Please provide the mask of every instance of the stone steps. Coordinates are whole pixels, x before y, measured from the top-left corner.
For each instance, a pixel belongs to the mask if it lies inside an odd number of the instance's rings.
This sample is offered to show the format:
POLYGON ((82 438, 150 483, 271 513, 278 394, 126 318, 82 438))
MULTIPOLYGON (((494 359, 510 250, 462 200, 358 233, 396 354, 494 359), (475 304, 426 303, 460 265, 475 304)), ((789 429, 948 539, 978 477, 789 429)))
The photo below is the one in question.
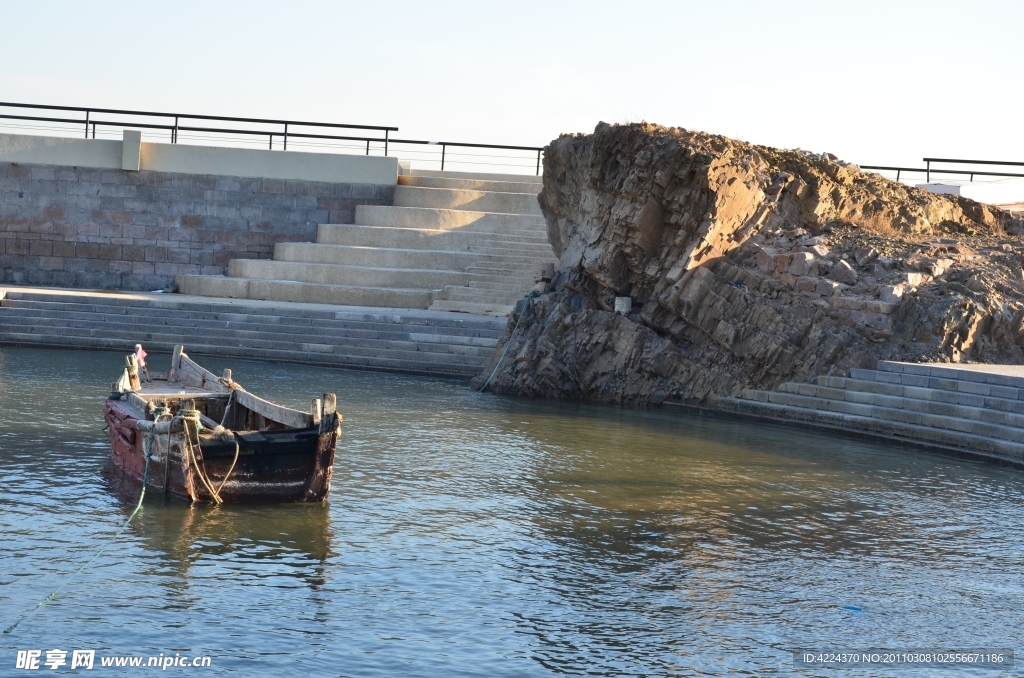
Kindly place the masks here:
POLYGON ((850 377, 819 377, 815 383, 785 383, 775 391, 745 391, 740 398, 725 399, 723 403, 742 412, 778 418, 788 418, 825 427, 834 427, 912 440, 973 455, 990 456, 1024 464, 1024 367, 983 365, 915 364, 880 360, 875 370, 852 369, 850 377))
POLYGON ((509 312, 509 302, 532 288, 538 273, 555 260, 537 198, 543 180, 537 176, 415 172, 400 177, 392 206, 356 205, 354 224, 319 224, 316 243, 287 242, 276 245, 273 260, 236 259, 228 263, 226 276, 178 276, 179 291, 188 294, 259 300, 428 309, 488 314, 509 312))
POLYGON ((461 172, 453 171, 412 169, 408 175, 403 175, 409 178, 437 178, 452 181, 464 180, 481 181, 527 183, 536 185, 538 193, 543 182, 543 177, 538 175, 509 174, 505 173, 461 172))
MULTIPOLYGON (((329 245, 318 243, 281 243, 276 246, 274 261, 319 264, 340 264, 366 267, 428 269, 447 271, 460 271, 475 265, 490 267, 497 265, 508 267, 513 270, 519 270, 522 266, 552 260, 551 255, 543 256, 535 252, 502 250, 497 248, 492 252, 481 252, 475 249, 464 250, 403 249, 391 247, 377 247, 342 245, 329 245)), ((266 260, 233 260, 238 261, 270 261, 266 260)))
POLYGON ((318 227, 317 243, 328 245, 391 247, 403 249, 456 250, 468 250, 478 244, 482 246, 492 243, 506 247, 546 253, 550 256, 551 249, 545 236, 527 234, 503 234, 473 231, 464 229, 447 230, 421 229, 379 226, 366 226, 351 224, 323 224, 318 227))
POLYGON ((522 275, 521 268, 498 264, 492 267, 488 266, 472 266, 467 269, 466 272, 484 279, 507 279, 511 281, 517 281, 526 282, 526 277, 522 275))
POLYGON ((410 207, 467 210, 491 213, 524 214, 542 216, 536 194, 452 188, 412 186, 398 185, 395 191, 393 204, 397 207, 410 207))
POLYGON ((191 354, 241 357, 319 365, 400 372, 467 379, 478 374, 487 363, 505 329, 505 322, 478 316, 444 314, 421 311, 400 314, 382 309, 347 309, 295 304, 265 305, 167 295, 116 295, 102 292, 69 294, 57 291, 28 291, 8 289, 0 303, 0 343, 67 348, 92 348, 130 351, 136 342, 142 342, 150 352, 170 352, 175 344, 184 344, 191 354))
MULTIPOLYGON (((299 350, 320 353, 340 353, 345 355, 375 357, 384 354, 399 360, 436 360, 442 362, 462 362, 481 367, 487 363, 493 350, 464 345, 450 347, 432 343, 381 339, 363 340, 347 338, 343 345, 322 341, 304 341, 267 339, 257 332, 247 336, 233 332, 205 332, 200 339, 205 342, 244 350, 263 349, 287 351, 299 350)), ((137 341, 146 342, 153 341, 173 344, 179 335, 172 331, 161 331, 162 327, 143 327, 132 322, 122 325, 100 326, 97 322, 88 327, 80 326, 90 324, 82 321, 70 321, 62 326, 40 325, 21 325, 16 335, 52 335, 84 339, 134 335, 137 341)))
POLYGON ((528 287, 521 284, 517 286, 518 281, 498 278, 492 279, 487 279, 475 275, 470 284, 463 286, 450 286, 445 288, 446 290, 450 288, 454 290, 471 287, 474 289, 489 290, 496 292, 502 293, 514 290, 523 289, 525 294, 532 286, 528 287))
POLYGON ((989 457, 1019 463, 1024 459, 1024 445, 1010 441, 965 433, 868 417, 751 400, 746 398, 723 398, 720 403, 742 413, 784 421, 794 421, 806 423, 821 428, 873 435, 888 439, 926 445, 948 451, 967 454, 973 456, 989 457))
POLYGON ((228 277, 235 279, 271 279, 352 287, 385 289, 384 285, 396 285, 403 289, 417 290, 421 289, 432 290, 440 289, 453 280, 469 278, 466 272, 426 268, 382 267, 335 264, 320 264, 286 261, 264 260, 232 260, 228 267, 228 277))
POLYGON ((967 364, 946 365, 905 363, 892 361, 880 361, 876 370, 851 370, 851 377, 914 386, 924 386, 949 390, 955 390, 956 382, 965 382, 959 387, 967 392, 988 395, 990 391, 981 386, 975 387, 970 385, 975 383, 997 388, 1011 388, 1024 389, 1024 366, 971 365, 967 364))
POLYGON ((542 216, 495 213, 468 210, 366 205, 358 205, 355 210, 355 223, 360 225, 442 230, 464 228, 475 231, 503 233, 515 229, 546 236, 546 223, 542 216))
POLYGON ((167 317, 177 311, 188 311, 188 318, 221 320, 267 324, 286 323, 290 326, 315 327, 340 327, 361 326, 376 328, 401 323, 403 327, 445 328, 462 333, 480 332, 479 336, 502 337, 505 326, 489 318, 460 317, 417 312, 403 313, 388 309, 376 309, 310 306, 299 304, 266 305, 262 304, 241 304, 227 300, 182 297, 178 295, 95 293, 91 292, 64 294, 57 290, 27 291, 23 288, 8 288, 0 292, 0 303, 4 308, 36 313, 75 311, 121 315, 167 317))
POLYGON ((484 290, 479 290, 475 288, 452 288, 450 287, 445 289, 445 300, 452 301, 466 301, 476 303, 488 303, 492 302, 502 305, 513 305, 530 290, 518 291, 514 290, 501 294, 496 294, 492 292, 484 290))
POLYGON ((477 257, 474 253, 462 250, 403 249, 391 247, 380 247, 340 245, 313 243, 280 243, 275 248, 274 262, 282 262, 319 264, 334 264, 386 268, 432 269, 442 271, 460 271, 473 265, 477 257))
MULTIPOLYGON (((171 319, 161 316, 132 315, 129 322, 125 314, 79 313, 73 312, 17 313, 14 308, 4 312, 4 324, 26 332, 47 332, 64 328, 121 330, 130 331, 135 327, 143 326, 152 330, 162 328, 186 328, 194 332, 202 332, 203 339, 258 339, 272 341, 278 336, 293 337, 297 331, 296 327, 272 325, 260 326, 250 323, 200 319, 192 320, 171 319)), ((449 336, 405 331, 398 331, 394 328, 361 329, 344 326, 340 327, 301 327, 302 335, 311 342, 315 338, 331 340, 346 339, 358 346, 365 341, 395 342, 412 345, 412 350, 447 352, 450 345, 471 348, 470 354, 489 356, 497 342, 497 338, 449 336)))
MULTIPOLYGON (((287 351, 265 349, 245 348, 241 356, 238 348, 216 344, 203 344, 200 338, 184 345, 191 356, 219 356, 340 368, 402 373, 446 378, 469 379, 480 372, 480 366, 460 364, 444 365, 431 360, 398 360, 386 355, 364 356, 319 353, 301 350, 287 351)), ((0 344, 13 345, 26 345, 62 349, 75 349, 88 348, 120 351, 130 353, 136 340, 130 345, 125 340, 105 337, 94 338, 83 344, 82 338, 57 335, 46 335, 0 332, 0 344)), ((183 343, 177 339, 173 342, 159 341, 148 341, 146 350, 152 353, 170 353, 176 344, 183 343)))
POLYGON ((486 301, 474 302, 455 300, 440 299, 433 302, 430 309, 440 311, 450 311, 464 313, 471 313, 483 315, 491 315, 499 317, 508 316, 514 308, 514 304, 506 304, 501 302, 501 300, 490 299, 486 301))
POLYGON ((865 381, 839 377, 818 377, 819 385, 842 389, 848 388, 859 392, 874 393, 947 403, 990 409, 997 409, 1024 414, 1024 401, 994 397, 988 397, 970 393, 963 393, 939 389, 908 386, 883 382, 865 381))
POLYGON ((837 400, 815 395, 811 396, 781 391, 769 392, 768 402, 804 408, 824 410, 867 417, 986 436, 1024 443, 1024 429, 988 423, 977 419, 964 419, 950 415, 939 415, 906 407, 895 408, 887 405, 847 400, 837 400))
POLYGON ((517 244, 514 250, 509 249, 510 244, 492 240, 487 240, 471 246, 470 251, 495 257, 519 259, 523 258, 538 261, 554 261, 550 244, 517 244))
POLYGON ((179 276, 178 283, 180 293, 189 295, 272 301, 277 302, 315 303, 355 306, 369 306, 402 309, 422 309, 428 307, 435 294, 429 289, 412 289, 326 284, 276 279, 239 278, 226 276, 179 276))
MULTIPOLYGON (((202 341, 244 350, 256 349, 313 351, 319 353, 339 353, 347 355, 372 357, 386 355, 401 360, 436 360, 442 362, 463 362, 478 366, 485 365, 493 350, 464 345, 450 346, 427 342, 377 339, 355 339, 347 337, 342 344, 322 340, 314 341, 309 337, 301 337, 307 341, 281 338, 266 338, 258 332, 245 336, 232 332, 211 332, 203 332, 202 341)), ((86 338, 135 335, 137 341, 155 341, 172 344, 179 335, 170 328, 159 326, 142 327, 135 323, 105 326, 94 323, 87 327, 80 326, 90 324, 82 321, 70 321, 63 326, 21 325, 16 333, 24 335, 36 334, 86 338)))
POLYGON ((490 191, 508 193, 522 193, 537 196, 542 186, 536 182, 516 181, 500 181, 481 179, 464 179, 418 176, 403 176, 398 177, 398 186, 417 186, 431 188, 451 188, 476 191, 490 191))
MULTIPOLYGON (((962 420, 974 420, 995 424, 1017 427, 1024 431, 1024 414, 1018 414, 1006 409, 995 409, 944 402, 928 398, 916 398, 904 395, 898 396, 851 390, 817 384, 803 384, 789 383, 780 386, 779 391, 798 395, 862 405, 877 406, 892 411, 904 410, 907 416, 912 416, 917 418, 938 416, 962 420)), ((946 427, 941 423, 917 421, 926 425, 946 427)))

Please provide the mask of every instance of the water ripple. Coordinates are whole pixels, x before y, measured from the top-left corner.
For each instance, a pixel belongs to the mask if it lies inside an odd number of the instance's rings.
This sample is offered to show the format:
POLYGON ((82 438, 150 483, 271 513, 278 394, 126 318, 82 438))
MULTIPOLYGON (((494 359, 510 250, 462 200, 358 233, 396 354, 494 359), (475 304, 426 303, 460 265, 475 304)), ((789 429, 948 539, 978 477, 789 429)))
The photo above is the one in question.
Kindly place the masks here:
MULTIPOLYGON (((480 396, 446 381, 238 361, 209 360, 214 371, 229 365, 245 387, 299 408, 323 391, 337 391, 345 421, 330 501, 319 506, 194 507, 153 494, 120 542, 4 642, 0 662, 13 661, 14 648, 92 648, 103 654, 211 654, 217 675, 378 676, 621 676, 794 675, 790 651, 816 647, 1016 647, 1024 594, 1024 529, 1019 519, 1024 487, 1020 471, 776 427, 694 418, 671 412, 480 396)), ((0 622, 30 607, 109 539, 133 508, 139 487, 110 466, 101 417, 103 397, 124 358, 110 353, 0 348, 0 622)))

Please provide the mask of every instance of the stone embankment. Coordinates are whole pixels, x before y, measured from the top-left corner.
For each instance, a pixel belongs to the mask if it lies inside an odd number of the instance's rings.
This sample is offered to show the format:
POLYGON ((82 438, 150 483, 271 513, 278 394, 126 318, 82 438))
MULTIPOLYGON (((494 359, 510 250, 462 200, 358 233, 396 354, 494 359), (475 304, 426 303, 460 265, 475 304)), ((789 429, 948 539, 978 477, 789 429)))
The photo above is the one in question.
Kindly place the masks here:
POLYGON ((136 342, 142 342, 150 353, 170 354, 175 344, 184 344, 192 355, 242 358, 467 379, 479 373, 504 330, 504 319, 440 312, 204 298, 175 295, 22 288, 0 289, 0 345, 103 349, 130 352, 136 342))
POLYGON ((615 126, 600 124, 592 135, 563 135, 546 149, 541 205, 559 264, 548 293, 519 305, 507 328, 521 324, 490 386, 498 392, 644 404, 675 401, 731 407, 745 393, 776 390, 784 383, 816 385, 819 378, 851 379, 856 370, 875 370, 879 361, 1020 363, 1024 358, 1024 257, 1021 221, 1009 213, 956 196, 930 194, 864 171, 831 155, 773 149, 702 133, 643 124, 615 126))

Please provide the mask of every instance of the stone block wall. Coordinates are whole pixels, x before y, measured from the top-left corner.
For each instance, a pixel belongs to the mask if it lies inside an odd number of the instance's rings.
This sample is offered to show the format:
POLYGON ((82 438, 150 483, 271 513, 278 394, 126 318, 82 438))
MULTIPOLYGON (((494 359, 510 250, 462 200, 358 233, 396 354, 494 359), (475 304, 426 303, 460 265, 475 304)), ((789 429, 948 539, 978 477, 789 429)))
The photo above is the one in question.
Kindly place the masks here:
POLYGON ((109 289, 154 290, 169 286, 177 274, 223 274, 231 258, 271 258, 275 242, 315 241, 318 223, 353 223, 356 204, 392 205, 395 186, 265 179, 11 163, 0 163, 0 279, 3 283, 109 289))

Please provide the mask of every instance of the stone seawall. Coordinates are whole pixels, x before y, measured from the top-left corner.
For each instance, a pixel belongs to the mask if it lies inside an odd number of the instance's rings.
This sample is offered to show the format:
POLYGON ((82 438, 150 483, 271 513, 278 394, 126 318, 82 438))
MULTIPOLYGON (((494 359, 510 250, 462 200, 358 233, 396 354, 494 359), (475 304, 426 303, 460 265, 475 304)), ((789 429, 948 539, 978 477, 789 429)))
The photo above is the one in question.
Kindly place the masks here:
POLYGON ((277 242, 314 241, 318 223, 353 223, 355 205, 391 205, 395 187, 375 184, 345 184, 291 180, 259 179, 146 171, 130 171, 47 165, 0 163, 0 281, 7 283, 108 289, 148 290, 168 287, 179 274, 223 275, 229 259, 270 258, 277 242))

